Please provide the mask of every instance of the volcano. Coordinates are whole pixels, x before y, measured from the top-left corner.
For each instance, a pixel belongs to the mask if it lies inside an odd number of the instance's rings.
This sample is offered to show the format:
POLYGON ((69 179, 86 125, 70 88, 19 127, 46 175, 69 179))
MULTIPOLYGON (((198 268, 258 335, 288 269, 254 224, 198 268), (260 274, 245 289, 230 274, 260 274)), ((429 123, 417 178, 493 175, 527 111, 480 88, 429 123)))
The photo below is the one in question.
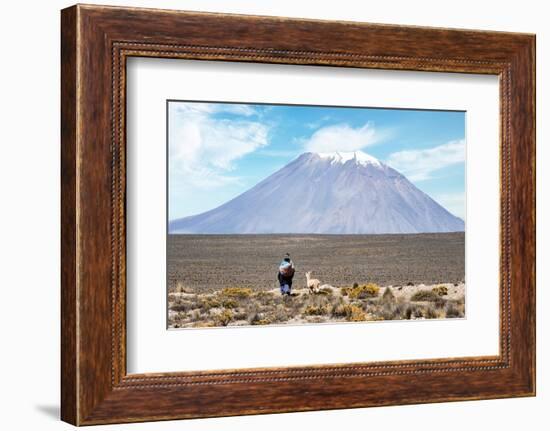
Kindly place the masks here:
POLYGON ((410 182, 404 175, 373 157, 361 151, 347 153, 304 153, 250 189, 218 207, 200 214, 169 221, 169 233, 176 234, 375 234, 449 232, 464 231, 464 221, 452 214, 410 182))

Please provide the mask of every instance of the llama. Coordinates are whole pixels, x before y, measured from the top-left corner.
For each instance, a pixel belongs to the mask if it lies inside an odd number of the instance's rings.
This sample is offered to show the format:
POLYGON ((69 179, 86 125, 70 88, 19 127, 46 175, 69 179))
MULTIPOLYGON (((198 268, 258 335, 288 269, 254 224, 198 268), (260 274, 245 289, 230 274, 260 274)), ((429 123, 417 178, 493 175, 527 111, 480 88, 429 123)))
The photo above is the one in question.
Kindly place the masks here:
POLYGON ((306 273, 306 282, 307 286, 309 289, 310 293, 318 293, 319 291, 320 282, 318 279, 314 279, 310 278, 311 276, 311 271, 307 272, 306 273))

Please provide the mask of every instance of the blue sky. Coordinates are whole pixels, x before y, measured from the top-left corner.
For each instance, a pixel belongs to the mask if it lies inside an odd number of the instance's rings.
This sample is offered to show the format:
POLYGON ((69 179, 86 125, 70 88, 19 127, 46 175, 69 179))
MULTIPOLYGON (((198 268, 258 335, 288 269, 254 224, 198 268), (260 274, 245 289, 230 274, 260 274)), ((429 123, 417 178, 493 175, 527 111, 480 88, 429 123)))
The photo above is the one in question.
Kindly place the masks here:
POLYGON ((215 208, 250 188, 304 152, 364 151, 398 170, 419 188, 457 216, 465 218, 465 112, 307 106, 209 103, 168 101, 169 195, 169 220, 196 214, 215 208))

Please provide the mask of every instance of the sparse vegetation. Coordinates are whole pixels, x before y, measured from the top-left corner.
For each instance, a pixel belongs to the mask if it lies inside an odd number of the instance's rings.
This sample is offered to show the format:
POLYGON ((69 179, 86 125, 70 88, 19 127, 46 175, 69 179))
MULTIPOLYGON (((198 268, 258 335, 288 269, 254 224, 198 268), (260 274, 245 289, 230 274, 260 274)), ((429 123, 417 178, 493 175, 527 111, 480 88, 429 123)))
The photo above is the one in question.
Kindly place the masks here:
POLYGON ((448 294, 448 289, 447 287, 443 285, 439 285, 439 286, 433 288, 432 291, 434 293, 438 295, 439 296, 447 296, 448 294))
POLYGON ((464 317, 464 302, 458 301, 456 302, 449 302, 446 304, 445 313, 445 317, 448 318, 455 318, 464 317))
POLYGON ((412 301, 418 302, 425 301, 435 301, 439 300, 440 296, 438 293, 435 293, 431 290, 421 290, 412 295, 411 300, 412 301))
POLYGON ((253 292, 251 288, 239 287, 228 287, 223 289, 221 293, 226 296, 228 297, 241 298, 246 298, 251 296, 253 292))
POLYGON ((361 286, 354 287, 350 290, 348 292, 349 297, 353 299, 364 299, 368 298, 377 297, 379 293, 380 288, 376 284, 372 283, 368 283, 368 284, 361 286))
POLYGON ((223 298, 221 301, 221 306, 228 309, 233 309, 238 308, 239 304, 239 302, 231 298, 223 298))
POLYGON ((181 281, 179 281, 176 283, 175 292, 178 293, 188 293, 188 288, 187 290, 181 281))
POLYGON ((175 311, 176 312, 185 312, 193 308, 194 308, 193 304, 189 302, 185 301, 183 302, 178 302, 171 306, 171 310, 175 311))
POLYGON ((347 314, 346 319, 351 322, 356 322, 365 321, 367 320, 367 316, 365 312, 364 312, 362 308, 356 305, 353 305, 349 306, 349 311, 347 314))
POLYGON ((213 308, 217 308, 221 307, 221 303, 219 299, 213 296, 209 295, 201 298, 199 298, 198 305, 202 312, 207 312, 211 310, 213 308))
POLYGON ((321 287, 318 293, 321 294, 328 295, 332 295, 334 291, 334 290, 332 287, 328 286, 325 286, 321 287))
POLYGON ((200 294, 185 292, 174 292, 169 295, 169 316, 172 328, 259 325, 294 323, 355 322, 386 320, 401 320, 455 318, 464 317, 464 284, 452 288, 453 295, 445 285, 423 286, 380 287, 372 283, 348 287, 331 287, 320 290, 317 294, 311 293, 306 289, 294 289, 292 297, 281 296, 278 289, 254 292, 249 288, 228 287, 215 292, 200 294))
POLYGON ((264 316, 264 314, 260 313, 254 313, 250 319, 249 321, 251 325, 267 325, 271 323, 272 323, 272 321, 264 316))
POLYGON ((423 314, 423 318, 424 317, 428 319, 434 319, 439 317, 439 315, 436 311, 435 307, 432 305, 427 305, 429 306, 425 307, 423 314))
POLYGON ((348 316, 348 314, 351 314, 351 306, 342 302, 342 303, 336 305, 332 307, 331 314, 332 316, 338 318, 342 318, 348 316))
POLYGON ((307 316, 318 316, 327 314, 330 310, 325 306, 321 306, 309 305, 303 310, 303 314, 307 316))
POLYGON ((394 302, 395 300, 395 296, 392 291, 391 287, 386 287, 382 296, 382 301, 387 303, 388 302, 394 302))
POLYGON ((233 318, 233 314, 230 310, 226 309, 220 313, 216 315, 215 316, 214 320, 216 324, 216 326, 226 326, 230 323, 233 318))
POLYGON ((284 252, 290 252, 298 268, 293 288, 306 288, 305 271, 311 270, 313 277, 338 288, 371 282, 381 286, 405 286, 409 281, 411 287, 422 283, 428 286, 446 285, 452 288, 452 283, 464 283, 464 233, 439 233, 437 234, 403 235, 294 235, 168 235, 167 252, 168 291, 173 294, 179 281, 181 289, 193 293, 213 293, 227 287, 240 287, 251 288, 255 294, 260 291, 269 291, 276 286, 276 266, 284 252), (330 264, 320 264, 330 255, 330 264))

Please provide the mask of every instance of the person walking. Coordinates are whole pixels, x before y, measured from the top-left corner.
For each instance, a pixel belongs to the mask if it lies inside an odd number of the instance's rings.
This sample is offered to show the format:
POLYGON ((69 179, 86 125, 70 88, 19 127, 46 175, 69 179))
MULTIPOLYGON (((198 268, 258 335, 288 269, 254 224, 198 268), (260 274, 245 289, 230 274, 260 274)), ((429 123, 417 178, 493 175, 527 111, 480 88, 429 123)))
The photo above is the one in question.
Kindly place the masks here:
POLYGON ((291 294, 292 283, 295 271, 295 267, 290 257, 290 253, 286 253, 284 257, 279 266, 279 270, 277 275, 280 286, 280 290, 282 295, 286 295, 290 296, 291 294))

